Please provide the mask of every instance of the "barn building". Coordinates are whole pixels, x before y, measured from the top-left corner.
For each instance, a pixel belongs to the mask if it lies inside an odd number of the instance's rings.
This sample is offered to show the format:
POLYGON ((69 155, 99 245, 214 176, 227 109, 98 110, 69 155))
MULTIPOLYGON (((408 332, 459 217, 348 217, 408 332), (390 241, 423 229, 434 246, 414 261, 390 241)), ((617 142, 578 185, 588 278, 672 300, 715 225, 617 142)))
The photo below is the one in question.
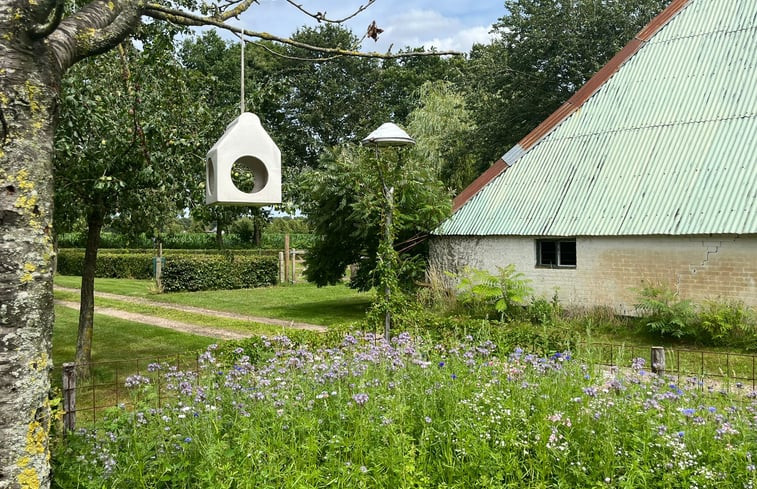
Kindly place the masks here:
POLYGON ((637 289, 645 283, 661 284, 676 288, 682 297, 698 301, 709 299, 739 300, 757 306, 757 0, 675 0, 572 97, 468 187, 455 199, 453 215, 436 229, 431 244, 431 262, 453 272, 467 266, 496 271, 496 267, 513 264, 530 279, 537 295, 550 297, 557 291, 562 302, 584 306, 607 305, 622 313, 632 313, 637 289))

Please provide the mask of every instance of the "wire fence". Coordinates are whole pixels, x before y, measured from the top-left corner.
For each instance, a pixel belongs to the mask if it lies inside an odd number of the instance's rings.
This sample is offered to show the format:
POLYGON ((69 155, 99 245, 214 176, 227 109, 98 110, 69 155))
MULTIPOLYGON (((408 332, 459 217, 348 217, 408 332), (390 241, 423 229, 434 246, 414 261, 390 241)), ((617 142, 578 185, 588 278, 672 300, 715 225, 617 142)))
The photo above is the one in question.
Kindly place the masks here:
POLYGON ((153 398, 148 399, 142 398, 139 390, 128 389, 127 383, 131 377, 145 375, 156 369, 161 369, 168 373, 175 372, 181 375, 199 375, 200 365, 199 355, 195 353, 152 358, 140 358, 127 360, 95 362, 86 364, 65 363, 60 367, 53 369, 52 386, 60 388, 63 402, 64 415, 63 420, 65 429, 73 429, 78 425, 90 425, 97 422, 107 410, 119 407, 132 408, 136 404, 147 401, 159 408, 168 400, 177 396, 176 390, 167 388, 168 382, 163 381, 163 376, 153 376, 156 380, 153 398))
MULTIPOLYGON (((184 382, 196 383, 201 375, 201 360, 199 354, 193 353, 157 358, 143 358, 119 361, 109 361, 78 365, 69 362, 53 370, 53 386, 61 389, 64 411, 64 427, 69 430, 81 425, 88 426, 94 425, 109 410, 116 408, 130 409, 139 404, 146 404, 159 408, 178 395, 177 384, 184 382), (126 385, 138 376, 151 374, 158 369, 162 375, 151 375, 154 385, 149 398, 140 396, 140 389, 129 389, 126 385)), ((712 351, 636 346, 607 343, 578 343, 573 354, 574 358, 587 364, 617 368, 631 367, 633 362, 641 358, 650 370, 680 382, 696 380, 700 388, 727 392, 746 389, 757 390, 757 355, 712 351)))
POLYGON ((700 387, 716 388, 729 392, 734 388, 739 389, 748 388, 757 389, 757 355, 726 352, 627 345, 606 343, 579 343, 575 353, 576 357, 591 364, 612 367, 629 367, 635 358, 642 358, 651 370, 656 362, 654 349, 663 350, 663 364, 653 369, 678 381, 694 378, 698 380, 700 387))

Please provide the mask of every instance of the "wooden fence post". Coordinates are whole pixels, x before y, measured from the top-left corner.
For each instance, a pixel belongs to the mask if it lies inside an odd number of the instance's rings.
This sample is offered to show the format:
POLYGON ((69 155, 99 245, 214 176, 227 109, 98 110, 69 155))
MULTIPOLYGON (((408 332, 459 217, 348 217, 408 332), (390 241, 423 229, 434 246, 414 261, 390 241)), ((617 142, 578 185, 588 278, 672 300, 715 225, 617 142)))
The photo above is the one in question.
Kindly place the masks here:
POLYGON ((290 237, 288 233, 286 233, 284 241, 284 258, 285 256, 284 265, 284 272, 285 280, 288 284, 289 278, 289 269, 290 237))
POLYGON ((296 249, 292 248, 292 278, 291 283, 294 284, 296 283, 296 271, 297 253, 296 249))
POLYGON ((652 372, 662 377, 665 373, 665 352, 664 347, 651 347, 651 368, 652 372))
POLYGON ((63 363, 62 376, 63 402, 64 413, 63 417, 64 431, 74 431, 76 423, 76 364, 72 362, 63 363))

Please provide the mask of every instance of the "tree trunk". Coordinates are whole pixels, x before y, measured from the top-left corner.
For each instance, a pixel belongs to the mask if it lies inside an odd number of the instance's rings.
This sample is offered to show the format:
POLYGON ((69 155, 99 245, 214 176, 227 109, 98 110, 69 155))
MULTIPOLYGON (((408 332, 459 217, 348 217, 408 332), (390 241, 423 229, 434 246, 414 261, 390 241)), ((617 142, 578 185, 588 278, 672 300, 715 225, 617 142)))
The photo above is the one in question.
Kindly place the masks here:
POLYGON ((13 19, 26 8, 6 2, 0 1, 0 39, 0 488, 49 487, 48 432, 50 424, 50 406, 48 400, 52 325, 54 321, 52 278, 53 247, 52 230, 53 175, 52 168, 54 126, 60 67, 51 57, 44 42, 31 41, 13 19))
POLYGON ((256 247, 260 247, 262 239, 262 229, 261 218, 255 217, 253 219, 253 242, 256 247))
POLYGON ((103 207, 95 203, 87 218, 88 229, 81 283, 79 320, 75 362, 77 366, 77 378, 87 378, 90 371, 93 330, 94 304, 94 283, 96 268, 96 262, 100 239, 100 233, 103 225, 104 217, 103 207))

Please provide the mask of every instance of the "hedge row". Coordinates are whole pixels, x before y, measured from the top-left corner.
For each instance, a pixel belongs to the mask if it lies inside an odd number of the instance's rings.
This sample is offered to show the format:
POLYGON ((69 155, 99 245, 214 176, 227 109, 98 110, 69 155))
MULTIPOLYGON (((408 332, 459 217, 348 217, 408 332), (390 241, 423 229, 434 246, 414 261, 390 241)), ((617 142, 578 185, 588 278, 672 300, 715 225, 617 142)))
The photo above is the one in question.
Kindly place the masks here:
MULTIPOLYGON (((202 255, 167 255, 163 271, 163 287, 166 292, 246 288, 273 285, 278 281, 278 258, 266 256, 202 255)), ((99 252, 98 256, 95 276, 101 278, 120 278, 149 279, 153 277, 153 253, 115 253, 99 252)), ((63 249, 58 251, 57 266, 57 273, 64 275, 82 275, 84 256, 84 250, 63 249)))
MULTIPOLYGON (((236 256, 277 256, 281 250, 277 249, 266 249, 262 248, 230 250, 208 249, 171 249, 163 248, 163 256, 186 255, 227 255, 232 254, 236 256)), ((145 249, 131 248, 105 248, 101 247, 98 254, 146 254, 152 256, 156 256, 156 250, 152 248, 145 249)), ((85 253, 85 248, 61 248, 62 250, 81 253, 85 253)))
POLYGON ((250 288, 277 284, 278 278, 278 259, 269 257, 258 257, 238 256, 232 257, 213 255, 179 257, 179 256, 168 258, 163 269, 163 287, 165 292, 250 288))
MULTIPOLYGON (((173 249, 189 249, 200 250, 216 248, 215 235, 211 233, 181 233, 162 237, 163 247, 173 249)), ((151 249, 155 247, 153 240, 143 235, 137 238, 128 238, 119 234, 104 231, 101 235, 101 248, 126 248, 151 249)), ((79 232, 61 233, 58 238, 58 246, 62 248, 80 248, 85 246, 87 234, 79 232)), ((283 249, 284 245, 285 235, 280 233, 263 233, 260 248, 268 248, 283 249)), ((228 233, 224 235, 224 247, 230 249, 252 249, 256 247, 252 243, 243 241, 238 234, 228 233)), ((309 248, 314 241, 315 236, 311 234, 290 234, 290 246, 299 249, 309 248)))
MULTIPOLYGON (((95 276, 101 278, 115 278, 148 279, 152 278, 152 253, 105 253, 99 252, 97 262, 95 276)), ((57 256, 57 274, 80 276, 83 270, 84 260, 84 250, 60 249, 57 256)))

